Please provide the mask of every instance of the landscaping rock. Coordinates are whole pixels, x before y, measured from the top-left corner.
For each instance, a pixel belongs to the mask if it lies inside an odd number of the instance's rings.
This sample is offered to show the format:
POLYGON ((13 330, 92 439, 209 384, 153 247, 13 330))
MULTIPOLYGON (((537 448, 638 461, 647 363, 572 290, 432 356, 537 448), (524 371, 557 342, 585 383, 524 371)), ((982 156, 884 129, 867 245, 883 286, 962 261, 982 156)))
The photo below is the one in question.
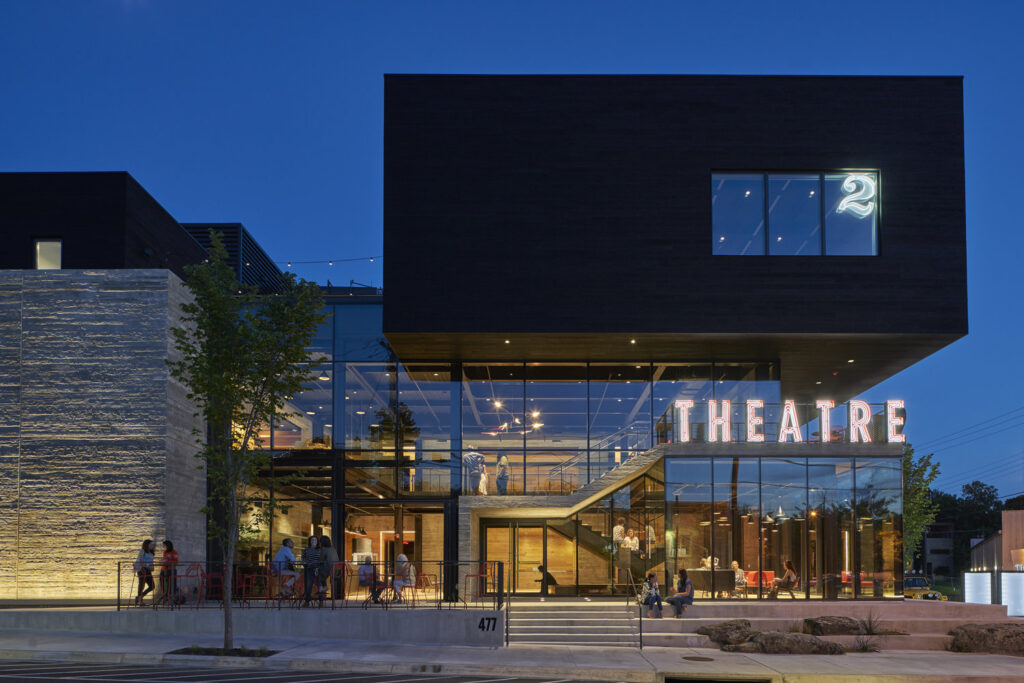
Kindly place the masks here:
POLYGON ((861 635, 863 631, 861 623, 853 618, 842 616, 823 616, 814 618, 804 618, 803 633, 816 636, 833 635, 861 635))
POLYGON ((839 644, 823 640, 808 634, 776 632, 764 632, 754 635, 749 642, 738 645, 729 645, 721 647, 722 651, 774 654, 823 654, 834 655, 843 654, 843 649, 839 644))
POLYGON ((964 652, 980 652, 1024 656, 1024 624, 1018 623, 995 623, 993 624, 964 624, 953 629, 950 633, 953 637, 953 641, 950 647, 953 651, 964 652))
POLYGON ((749 639, 751 632, 751 623, 745 619, 734 619, 710 625, 702 626, 696 630, 698 634, 707 636, 713 642, 720 645, 733 645, 745 642, 749 639))

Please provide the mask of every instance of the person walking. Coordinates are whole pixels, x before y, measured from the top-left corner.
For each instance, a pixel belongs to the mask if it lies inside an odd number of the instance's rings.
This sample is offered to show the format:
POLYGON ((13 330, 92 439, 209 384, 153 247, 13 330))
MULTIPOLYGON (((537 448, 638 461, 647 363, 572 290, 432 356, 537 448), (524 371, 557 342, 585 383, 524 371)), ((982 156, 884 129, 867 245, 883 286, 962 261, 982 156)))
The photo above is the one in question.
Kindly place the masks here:
POLYGON ((321 556, 321 560, 320 571, 321 581, 325 586, 329 580, 331 584, 330 588, 332 596, 337 597, 337 585, 332 574, 335 564, 340 561, 337 551, 333 546, 330 538, 326 535, 320 536, 321 556))
POLYGON ((304 595, 303 606, 309 606, 314 585, 319 588, 320 580, 321 550, 319 546, 319 538, 314 535, 309 537, 306 549, 303 550, 301 558, 304 571, 304 595))
POLYGON ((154 582, 153 578, 155 543, 152 539, 148 539, 143 542, 140 550, 133 564, 133 568, 138 578, 138 592, 135 602, 135 606, 142 606, 144 597, 154 589, 154 582))

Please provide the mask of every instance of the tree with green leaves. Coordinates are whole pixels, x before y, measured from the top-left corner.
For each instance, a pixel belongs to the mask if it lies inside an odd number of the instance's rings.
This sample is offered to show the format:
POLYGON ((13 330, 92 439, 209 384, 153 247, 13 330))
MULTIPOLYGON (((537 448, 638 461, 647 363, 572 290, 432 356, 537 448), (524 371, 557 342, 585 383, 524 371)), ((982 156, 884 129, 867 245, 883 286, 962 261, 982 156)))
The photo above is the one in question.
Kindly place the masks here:
POLYGON ((233 628, 231 607, 235 554, 243 523, 256 509, 257 498, 262 498, 258 477, 270 459, 258 436, 260 428, 269 425, 273 416, 286 414, 286 401, 301 391, 317 364, 306 351, 325 315, 320 287, 287 273, 282 276, 278 291, 268 293, 238 282, 227 262, 227 254, 220 235, 211 231, 210 257, 206 262, 186 268, 186 285, 193 299, 182 305, 182 326, 172 329, 174 344, 182 358, 170 364, 170 374, 182 382, 206 425, 206 433, 196 433, 199 457, 209 479, 206 512, 210 520, 209 537, 217 542, 224 557, 224 649, 233 649, 233 628))
POLYGON ((939 506, 933 502, 929 495, 930 487, 939 474, 939 464, 932 461, 934 453, 915 457, 913 448, 906 443, 902 458, 903 482, 903 547, 905 568, 909 570, 913 567, 914 558, 920 547, 925 531, 934 522, 939 506))

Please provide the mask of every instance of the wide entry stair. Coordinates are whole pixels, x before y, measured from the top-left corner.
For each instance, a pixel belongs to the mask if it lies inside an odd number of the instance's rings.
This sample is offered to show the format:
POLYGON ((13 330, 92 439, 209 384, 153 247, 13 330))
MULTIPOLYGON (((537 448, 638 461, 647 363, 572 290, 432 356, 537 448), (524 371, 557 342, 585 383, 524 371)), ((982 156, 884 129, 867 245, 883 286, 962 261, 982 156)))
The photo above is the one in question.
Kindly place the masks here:
POLYGON ((509 605, 509 621, 508 636, 510 644, 585 645, 632 647, 639 647, 639 627, 636 604, 626 605, 625 600, 592 600, 548 598, 544 601, 516 598, 509 605))

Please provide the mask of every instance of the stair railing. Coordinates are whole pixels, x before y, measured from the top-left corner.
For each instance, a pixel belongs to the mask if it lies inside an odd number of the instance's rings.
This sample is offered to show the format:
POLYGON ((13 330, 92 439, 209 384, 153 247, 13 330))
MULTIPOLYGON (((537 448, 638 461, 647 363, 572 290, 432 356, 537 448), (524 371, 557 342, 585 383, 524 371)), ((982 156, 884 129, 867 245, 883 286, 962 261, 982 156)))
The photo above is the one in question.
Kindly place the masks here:
MULTIPOLYGON (((598 452, 610 446, 618 440, 630 433, 640 432, 645 426, 648 430, 650 426, 647 421, 634 421, 634 422, 602 438, 594 443, 587 449, 582 449, 574 456, 551 468, 548 475, 550 480, 556 479, 560 482, 564 482, 566 471, 571 467, 575 467, 585 462, 591 452, 598 452)), ((617 463, 615 467, 611 468, 608 472, 612 471, 623 463, 617 463)))

